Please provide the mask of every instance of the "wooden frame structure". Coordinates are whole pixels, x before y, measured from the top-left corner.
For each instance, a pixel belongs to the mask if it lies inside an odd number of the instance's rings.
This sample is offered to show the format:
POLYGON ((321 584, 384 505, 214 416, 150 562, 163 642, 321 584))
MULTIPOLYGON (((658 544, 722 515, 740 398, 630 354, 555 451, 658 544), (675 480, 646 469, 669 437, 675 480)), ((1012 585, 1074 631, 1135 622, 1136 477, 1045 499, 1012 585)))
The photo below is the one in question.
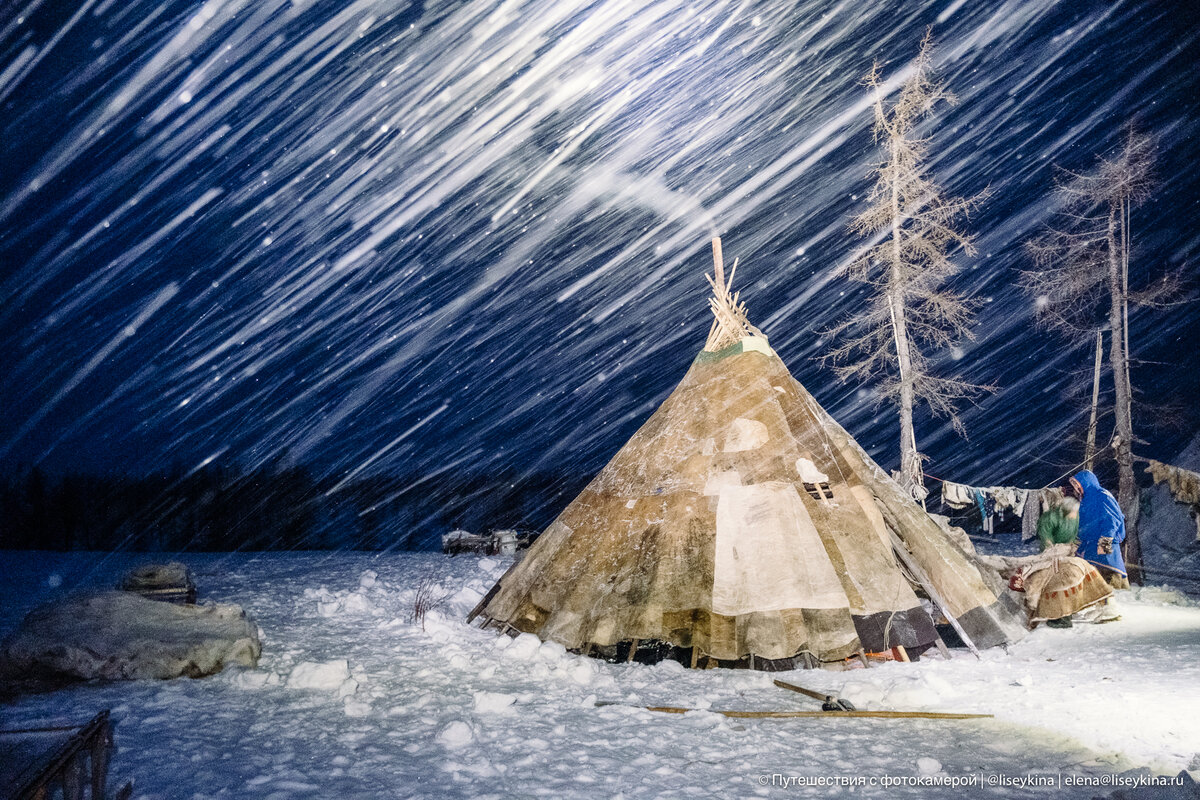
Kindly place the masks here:
MULTIPOLYGON (((6 800, 48 800, 53 797, 61 797, 65 800, 105 800, 111 796, 107 792, 108 769, 114 749, 113 727, 108 710, 104 710, 83 725, 0 730, 0 763, 4 764, 0 776, 0 790, 6 800)), ((112 796, 116 800, 128 800, 134 787, 130 781, 112 796)))

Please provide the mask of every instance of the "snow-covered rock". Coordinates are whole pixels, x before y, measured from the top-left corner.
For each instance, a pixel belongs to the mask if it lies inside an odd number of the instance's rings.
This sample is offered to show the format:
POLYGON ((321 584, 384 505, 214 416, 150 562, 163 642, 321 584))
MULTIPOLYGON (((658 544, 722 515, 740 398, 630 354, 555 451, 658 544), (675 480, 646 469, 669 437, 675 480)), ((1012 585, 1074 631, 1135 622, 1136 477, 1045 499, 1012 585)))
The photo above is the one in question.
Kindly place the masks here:
POLYGON ((290 672, 287 682, 287 687, 297 689, 311 689, 333 691, 339 691, 348 680, 352 680, 347 659, 338 659, 325 662, 316 662, 306 661, 296 665, 290 672))
POLYGON ((0 673, 28 678, 49 677, 110 680, 188 677, 199 677, 216 673, 231 663, 254 668, 262 651, 257 626, 238 605, 227 604, 179 605, 154 601, 129 592, 110 591, 75 595, 34 609, 0 647, 0 673))

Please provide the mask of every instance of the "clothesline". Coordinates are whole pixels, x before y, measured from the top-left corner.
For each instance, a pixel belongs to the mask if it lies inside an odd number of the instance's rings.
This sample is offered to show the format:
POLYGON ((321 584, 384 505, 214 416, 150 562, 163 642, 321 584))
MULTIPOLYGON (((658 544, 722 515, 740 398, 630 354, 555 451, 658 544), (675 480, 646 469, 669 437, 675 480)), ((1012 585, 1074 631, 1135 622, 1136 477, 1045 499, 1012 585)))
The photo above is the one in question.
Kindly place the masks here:
MULTIPOLYGON (((1048 483, 1038 489, 1031 489, 1020 487, 1004 487, 1015 489, 1022 491, 1036 491, 1049 489, 1060 485, 1058 481, 1073 475, 1086 466, 1091 459, 1085 459, 1048 483)), ((1110 438, 1109 442, 1097 451, 1093 459, 1100 454, 1112 447, 1115 436, 1110 438)), ((921 473, 926 477, 943 483, 947 483, 946 479, 941 478, 926 472, 921 473)), ((1134 456, 1134 460, 1149 462, 1154 461, 1151 459, 1147 459, 1134 456)), ((958 483, 955 480, 950 483, 958 483)))

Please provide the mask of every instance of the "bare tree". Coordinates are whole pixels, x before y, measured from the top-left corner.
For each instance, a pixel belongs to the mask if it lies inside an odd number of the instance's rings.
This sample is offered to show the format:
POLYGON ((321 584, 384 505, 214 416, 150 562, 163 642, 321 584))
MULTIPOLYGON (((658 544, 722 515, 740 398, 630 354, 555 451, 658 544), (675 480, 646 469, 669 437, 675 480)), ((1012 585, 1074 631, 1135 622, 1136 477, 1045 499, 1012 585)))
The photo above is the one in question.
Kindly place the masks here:
POLYGON ((959 270, 950 257, 956 251, 974 255, 971 239, 954 226, 984 198, 983 194, 967 199, 949 197, 927 172, 926 161, 930 139, 919 137, 916 127, 938 101, 953 103, 956 99, 931 77, 931 34, 927 32, 910 75, 892 105, 885 104, 884 88, 878 62, 862 82, 875 94, 874 137, 887 148, 887 158, 874 170, 877 179, 868 198, 869 206, 851 225, 855 233, 879 238, 850 268, 851 277, 874 287, 867 307, 838 324, 831 333, 846 340, 828 355, 842 380, 881 380, 881 397, 898 404, 900 424, 900 482, 919 499, 924 497, 921 457, 917 449, 913 420, 914 405, 923 400, 935 414, 949 418, 957 431, 962 432, 956 403, 984 388, 959 380, 934 376, 927 353, 973 337, 969 327, 975 308, 962 296, 945 288, 945 282, 959 270))
POLYGON ((1176 294, 1180 283, 1172 276, 1155 283, 1151 290, 1136 294, 1130 292, 1131 211, 1150 195, 1154 149, 1151 138, 1129 127, 1114 158, 1100 158, 1095 168, 1085 173, 1063 172, 1056 190, 1058 205, 1056 222, 1026 247, 1037 269, 1022 276, 1023 287, 1035 298, 1039 321, 1070 336, 1078 342, 1089 341, 1104 329, 1110 332, 1109 360, 1114 388, 1114 418, 1113 445, 1119 473, 1118 501, 1125 515, 1127 532, 1125 555, 1130 565, 1130 578, 1140 583, 1140 546, 1137 532, 1139 492, 1133 470, 1132 386, 1130 372, 1129 305, 1159 305, 1176 294))

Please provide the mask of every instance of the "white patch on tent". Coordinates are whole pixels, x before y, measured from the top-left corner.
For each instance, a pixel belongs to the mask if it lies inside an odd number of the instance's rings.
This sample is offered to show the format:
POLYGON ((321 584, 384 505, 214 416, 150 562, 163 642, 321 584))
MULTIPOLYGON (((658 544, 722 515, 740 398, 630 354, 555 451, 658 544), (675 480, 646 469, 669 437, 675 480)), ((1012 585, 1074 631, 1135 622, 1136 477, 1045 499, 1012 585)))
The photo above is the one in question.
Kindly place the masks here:
POLYGON ((634 509, 636 505, 636 499, 629 499, 625 505, 626 509, 634 509))
POLYGON ((774 390, 779 393, 784 393, 787 391, 781 386, 773 386, 774 390))
POLYGON ((705 438, 701 444, 701 453, 706 456, 714 455, 716 451, 715 441, 711 438, 705 438))
POLYGON ((703 495, 708 496, 716 496, 721 494, 723 489, 728 486, 738 487, 742 485, 741 476, 739 472, 735 470, 730 470, 710 475, 707 480, 703 490, 703 495))
POLYGON ((811 460, 801 457, 796 460, 796 469, 802 482, 811 484, 828 483, 829 479, 825 473, 821 472, 811 460))
POLYGON ((739 417, 732 422, 723 447, 724 452, 741 452, 758 448, 767 442, 770 438, 765 424, 760 421, 739 417))
POLYGON ((744 486, 725 486, 720 493, 717 507, 713 598, 712 609, 714 613, 733 616, 759 611, 806 608, 847 608, 849 603, 832 564, 827 557, 819 535, 793 484, 780 481, 744 486))
POLYGON ((757 336, 748 336, 741 339, 742 353, 757 352, 770 356, 775 355, 765 338, 757 336))

